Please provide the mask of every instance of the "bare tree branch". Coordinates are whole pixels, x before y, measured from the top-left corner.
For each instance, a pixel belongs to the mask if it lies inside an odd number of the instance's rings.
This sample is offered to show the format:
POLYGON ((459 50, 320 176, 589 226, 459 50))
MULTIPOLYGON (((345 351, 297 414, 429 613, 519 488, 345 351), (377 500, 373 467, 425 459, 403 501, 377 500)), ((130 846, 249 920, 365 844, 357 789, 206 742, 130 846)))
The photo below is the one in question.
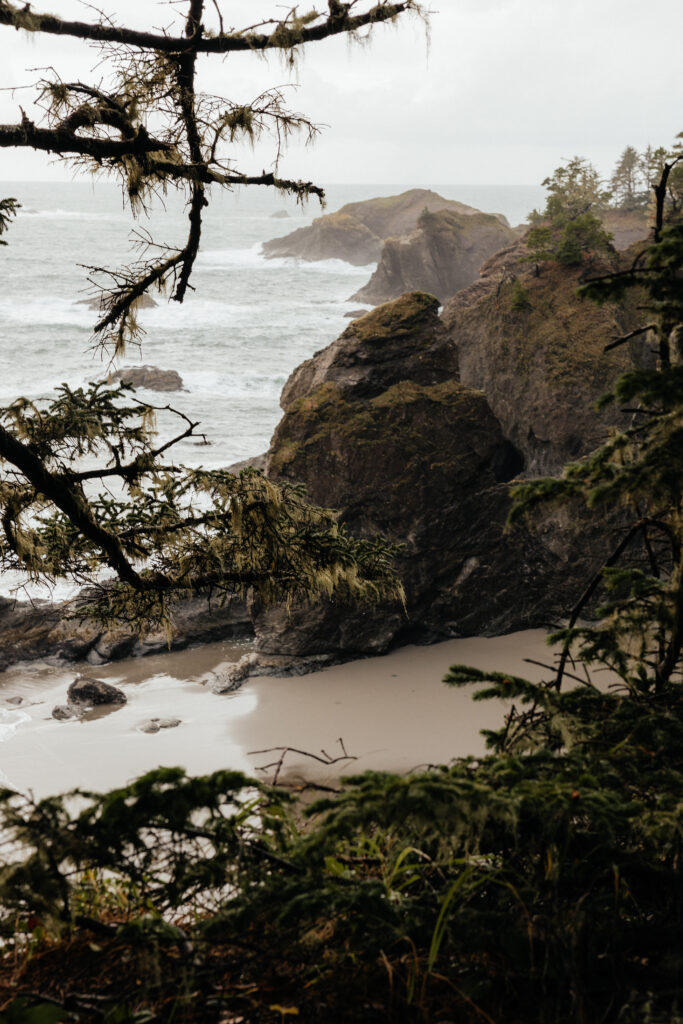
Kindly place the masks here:
POLYGON ((269 33, 258 33, 247 30, 198 38, 191 36, 176 37, 164 34, 134 30, 109 23, 92 23, 62 19, 55 15, 32 12, 29 5, 20 7, 6 0, 0 0, 0 24, 31 32, 74 37, 95 42, 119 44, 167 53, 181 53, 192 51, 196 53, 219 54, 242 51, 285 50, 342 33, 351 33, 365 27, 390 21, 406 11, 419 11, 417 0, 404 0, 398 3, 377 2, 366 12, 353 16, 347 12, 354 4, 336 4, 342 13, 331 13, 318 23, 301 27, 295 23, 288 25, 286 21, 275 23, 276 27, 269 33))

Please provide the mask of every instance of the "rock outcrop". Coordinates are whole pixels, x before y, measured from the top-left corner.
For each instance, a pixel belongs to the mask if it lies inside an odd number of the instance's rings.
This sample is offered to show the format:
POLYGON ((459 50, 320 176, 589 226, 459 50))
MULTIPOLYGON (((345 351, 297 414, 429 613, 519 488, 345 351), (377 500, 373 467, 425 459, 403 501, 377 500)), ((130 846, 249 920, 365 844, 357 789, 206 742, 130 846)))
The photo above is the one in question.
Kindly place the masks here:
POLYGON ((316 218, 310 227, 300 228, 282 238, 268 241, 263 244, 263 253, 268 258, 291 257, 312 261, 331 259, 339 259, 354 265, 362 266, 376 262, 379 256, 382 242, 366 225, 342 211, 316 218))
MULTIPOLYGON (((57 664, 80 662, 96 665, 129 657, 137 657, 169 651, 169 641, 165 632, 159 631, 141 637, 126 624, 105 631, 88 620, 81 621, 76 617, 81 599, 61 604, 46 602, 18 602, 0 597, 0 671, 18 662, 47 659, 57 664)), ((249 615, 243 601, 234 598, 221 607, 208 602, 204 596, 179 601, 174 612, 174 630, 170 642, 170 650, 181 650, 191 645, 233 638, 250 638, 253 632, 249 615)))
POLYGON ((515 232, 494 215, 477 212, 463 213, 449 208, 434 212, 425 211, 421 213, 414 231, 403 236, 388 238, 384 243, 376 270, 367 284, 351 296, 350 300, 377 304, 393 299, 407 291, 422 290, 433 293, 442 303, 461 289, 472 283, 478 277, 480 268, 487 259, 514 240, 515 232))
MULTIPOLYGON (((426 210, 433 212, 446 209, 461 215, 475 215, 480 212, 460 202, 448 200, 429 190, 413 189, 397 196, 383 197, 347 204, 338 211, 315 219, 311 227, 301 228, 287 235, 263 243, 263 253, 267 258, 292 257, 312 261, 337 258, 355 265, 365 265, 379 260, 384 239, 411 232, 416 226, 420 215, 426 210)), ((501 223, 508 224, 502 215, 495 215, 501 223)))
POLYGON ((419 294, 400 297, 350 325, 339 340, 295 371, 282 394, 286 412, 273 437, 267 470, 272 479, 304 482, 312 501, 339 509, 341 523, 357 536, 380 535, 403 546, 396 561, 406 589, 406 610, 398 606, 353 609, 323 602, 313 606, 253 610, 258 650, 286 655, 378 653, 399 642, 428 641, 453 635, 494 634, 545 622, 567 608, 599 561, 601 550, 597 540, 601 524, 573 521, 567 514, 547 516, 538 533, 504 531, 511 500, 506 483, 523 468, 523 459, 504 434, 484 395, 457 380, 457 358, 445 340, 435 298, 419 294))
POLYGON ((150 365, 124 367, 109 374, 107 383, 113 383, 120 381, 151 390, 167 392, 184 390, 183 380, 176 370, 165 370, 150 365))
POLYGON ((431 385, 457 377, 458 368, 456 349, 438 317, 438 300, 431 294, 413 292, 402 296, 394 302, 372 311, 352 322, 338 339, 296 368, 285 384, 279 401, 284 411, 297 399, 307 396, 323 384, 335 385, 349 395, 370 397, 398 382, 410 380, 421 385, 431 385))
POLYGON ((619 375, 636 361, 648 359, 647 347, 642 338, 605 354, 604 345, 635 328, 642 321, 634 295, 621 304, 607 303, 603 307, 577 296, 580 278, 607 272, 613 267, 595 262, 590 268, 567 268, 550 261, 537 272, 527 263, 527 247, 521 242, 497 254, 482 269, 482 276, 468 288, 461 291, 444 306, 443 319, 458 353, 460 380, 466 385, 483 391, 508 440, 524 455, 527 476, 559 473, 566 462, 587 453, 604 440, 612 427, 625 425, 627 418, 614 404, 596 412, 595 404, 619 375))
POLYGON ((651 218, 646 211, 636 210, 608 209, 601 214, 601 219, 606 230, 613 235, 612 243, 617 250, 625 250, 635 243, 646 239, 651 229, 651 218))

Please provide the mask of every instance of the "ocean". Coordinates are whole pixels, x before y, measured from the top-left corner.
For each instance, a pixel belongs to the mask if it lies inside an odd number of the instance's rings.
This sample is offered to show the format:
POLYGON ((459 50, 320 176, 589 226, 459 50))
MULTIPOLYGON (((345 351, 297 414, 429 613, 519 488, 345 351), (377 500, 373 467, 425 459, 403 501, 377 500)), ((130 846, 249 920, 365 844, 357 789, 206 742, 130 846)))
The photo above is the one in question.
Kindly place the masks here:
MULTIPOLYGON (((273 190, 252 188, 214 194, 205 215, 201 249, 192 280, 193 287, 182 306, 158 296, 159 306, 139 312, 145 334, 139 351, 135 346, 116 365, 93 346, 92 330, 97 314, 81 302, 92 294, 87 266, 114 267, 135 258, 135 232, 149 232, 158 243, 184 245, 187 216, 177 192, 155 202, 150 214, 134 222, 117 186, 110 182, 82 180, 62 183, 0 182, 0 196, 13 196, 23 205, 0 247, 0 406, 22 395, 34 400, 47 398, 62 381, 73 387, 104 377, 117 365, 151 364, 180 372, 187 390, 169 395, 143 391, 140 396, 160 406, 169 403, 201 423, 210 445, 189 439, 175 448, 175 460, 212 469, 265 452, 280 415, 279 395, 289 373, 301 362, 334 340, 350 322, 343 315, 359 305, 347 300, 370 277, 373 267, 354 267, 336 259, 314 263, 284 259, 267 260, 259 253, 262 242, 308 224, 322 212, 316 198, 303 207, 273 190), (286 210, 288 217, 272 216, 286 210)), ((543 203, 543 188, 532 186, 443 186, 429 186, 447 198, 457 199, 488 212, 504 213, 512 225, 522 222, 533 207, 543 203)), ((403 192, 408 185, 328 185, 326 211, 335 211, 346 202, 403 192)), ((168 413, 158 416, 159 433, 164 437, 176 428, 168 413)), ((0 579, 0 592, 7 592, 10 579, 0 579)))

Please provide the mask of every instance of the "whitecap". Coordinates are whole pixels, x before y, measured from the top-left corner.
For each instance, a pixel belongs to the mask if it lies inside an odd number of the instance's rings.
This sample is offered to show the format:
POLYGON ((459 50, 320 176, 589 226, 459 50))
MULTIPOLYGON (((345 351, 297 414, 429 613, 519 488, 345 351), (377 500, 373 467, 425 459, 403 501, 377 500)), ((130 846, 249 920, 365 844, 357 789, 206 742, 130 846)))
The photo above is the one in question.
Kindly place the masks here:
POLYGON ((119 215, 96 212, 91 212, 79 210, 69 210, 58 208, 50 210, 23 209, 19 211, 19 216, 32 218, 57 219, 96 220, 99 222, 104 221, 120 221, 125 218, 125 215, 119 215))
POLYGON ((259 242, 248 248, 207 249, 200 252, 197 258, 197 265, 213 269, 225 269, 235 266, 243 268, 257 266, 263 268, 267 267, 275 261, 266 259, 261 252, 261 246, 259 242))
POLYGON ((26 712, 19 709, 8 709, 0 708, 0 742, 6 741, 14 734, 21 724, 31 721, 31 716, 26 712))

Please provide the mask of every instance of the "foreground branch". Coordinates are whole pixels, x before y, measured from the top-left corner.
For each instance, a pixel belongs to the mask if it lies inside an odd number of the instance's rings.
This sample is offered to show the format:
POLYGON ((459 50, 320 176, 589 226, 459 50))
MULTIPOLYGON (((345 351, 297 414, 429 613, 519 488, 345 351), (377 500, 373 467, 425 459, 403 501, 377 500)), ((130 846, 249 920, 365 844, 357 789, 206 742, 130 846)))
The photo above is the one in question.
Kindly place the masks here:
POLYGON ((20 7, 6 0, 0 0, 0 24, 31 32, 73 37, 96 42, 118 44, 166 53, 181 53, 224 54, 241 51, 285 50, 343 33, 351 33, 368 26, 393 20, 406 11, 419 11, 419 5, 413 0, 396 3, 378 3, 363 14, 352 16, 347 12, 354 4, 337 4, 342 14, 331 14, 320 23, 302 27, 279 22, 271 33, 258 33, 249 30, 213 36, 186 36, 178 37, 152 32, 139 31, 110 24, 65 20, 53 15, 30 12, 29 5, 20 7))

